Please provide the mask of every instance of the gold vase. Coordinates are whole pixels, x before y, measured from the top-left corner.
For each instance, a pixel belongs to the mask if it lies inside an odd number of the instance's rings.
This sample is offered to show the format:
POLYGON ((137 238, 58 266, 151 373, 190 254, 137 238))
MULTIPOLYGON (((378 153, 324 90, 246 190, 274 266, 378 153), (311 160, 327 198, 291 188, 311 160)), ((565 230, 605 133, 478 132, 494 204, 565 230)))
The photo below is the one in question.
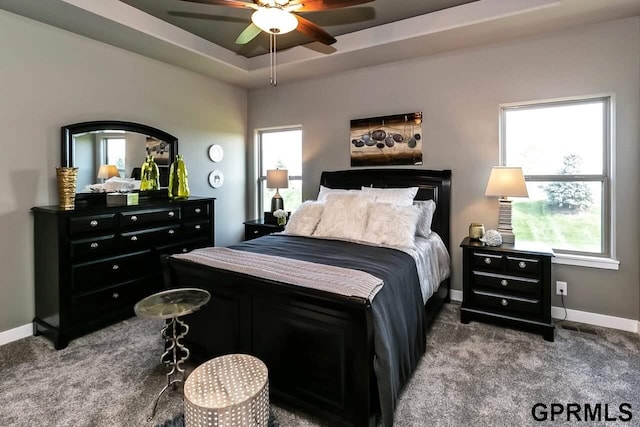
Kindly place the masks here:
POLYGON ((66 210, 70 210, 74 209, 75 205, 76 188, 78 168, 76 167, 56 167, 57 185, 58 183, 59 202, 60 208, 66 210))

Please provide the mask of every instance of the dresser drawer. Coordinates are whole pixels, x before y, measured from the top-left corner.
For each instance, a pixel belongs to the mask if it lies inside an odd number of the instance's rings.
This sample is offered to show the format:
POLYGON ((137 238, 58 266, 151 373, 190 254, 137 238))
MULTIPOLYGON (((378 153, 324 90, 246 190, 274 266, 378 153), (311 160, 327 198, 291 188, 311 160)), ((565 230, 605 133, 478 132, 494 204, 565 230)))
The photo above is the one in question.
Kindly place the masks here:
POLYGON ((210 214, 209 211, 209 203, 189 203, 182 207, 183 217, 186 218, 208 218, 210 214))
POLYGON ((473 267, 485 270, 503 270, 505 265, 505 261, 504 256, 500 255, 483 252, 473 252, 473 267))
POLYGON ((70 235, 77 235, 82 233, 112 231, 116 226, 116 214, 104 214, 102 215, 98 215, 77 217, 69 219, 69 231, 70 235))
POLYGON ((110 258, 106 260, 95 261, 72 265, 71 269, 73 293, 80 293, 128 281, 150 275, 155 272, 152 266, 152 260, 150 251, 134 253, 110 258))
POLYGON ((71 249, 71 258, 85 258, 97 256, 110 253, 116 246, 115 235, 111 234, 112 235, 98 236, 88 239, 76 240, 70 241, 71 249))
POLYGON ((540 300, 537 299, 517 297, 496 293, 473 290, 473 298, 475 306, 486 308, 507 315, 534 317, 540 316, 542 310, 540 300))
POLYGON ((184 232, 186 236, 190 236, 194 237, 199 236, 207 236, 209 232, 210 225, 208 220, 202 220, 200 221, 196 221, 188 222, 184 224, 184 232))
POLYGON ((540 265, 541 263, 539 259, 528 257, 519 257, 507 256, 507 271, 517 274, 536 275, 540 274, 540 265))
POLYGON ((186 253, 198 248, 201 248, 211 246, 207 238, 198 238, 200 239, 195 239, 184 241, 174 245, 167 245, 156 248, 156 252, 161 255, 169 255, 181 253, 186 253))
POLYGON ((106 289, 77 296, 73 298, 72 307, 73 318, 76 320, 85 320, 98 318, 102 315, 124 309, 130 308, 132 317, 134 313, 132 307, 136 302, 160 288, 152 276, 142 279, 128 282, 106 289))
POLYGON ((121 213, 121 223, 122 227, 136 227, 152 224, 176 222, 177 223, 180 219, 180 210, 178 206, 174 208, 159 209, 142 211, 126 211, 121 213))
POLYGON ((540 280, 526 278, 495 274, 487 272, 473 271, 473 288, 481 287, 499 290, 510 293, 515 293, 528 295, 539 298, 541 294, 540 280))
POLYGON ((120 235, 120 246, 125 250, 136 250, 148 248, 154 245, 168 243, 177 240, 181 235, 181 226, 177 224, 175 225, 127 232, 120 235))

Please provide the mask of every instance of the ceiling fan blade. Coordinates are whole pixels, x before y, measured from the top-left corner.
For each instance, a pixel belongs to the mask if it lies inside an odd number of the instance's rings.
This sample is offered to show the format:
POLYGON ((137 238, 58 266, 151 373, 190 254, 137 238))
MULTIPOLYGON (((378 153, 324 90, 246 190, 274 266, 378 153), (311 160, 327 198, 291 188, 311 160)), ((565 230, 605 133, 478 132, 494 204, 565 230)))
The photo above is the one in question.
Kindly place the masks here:
POLYGON ((187 2, 203 4, 220 6, 224 6, 238 8, 248 8, 257 10, 260 7, 253 3, 249 3, 238 0, 180 0, 187 2))
POLYGON ((298 21, 298 25, 297 30, 306 35, 312 38, 317 41, 326 45, 331 45, 337 41, 334 37, 318 26, 310 21, 298 15, 294 15, 298 21))
POLYGON ((235 41, 236 44, 244 45, 250 42, 263 31, 258 27, 255 24, 251 23, 242 31, 235 41))
POLYGON ((291 7, 297 4, 301 4, 302 6, 295 9, 295 11, 300 12, 307 12, 341 8, 346 7, 368 3, 375 0, 299 0, 292 4, 291 3, 291 7))

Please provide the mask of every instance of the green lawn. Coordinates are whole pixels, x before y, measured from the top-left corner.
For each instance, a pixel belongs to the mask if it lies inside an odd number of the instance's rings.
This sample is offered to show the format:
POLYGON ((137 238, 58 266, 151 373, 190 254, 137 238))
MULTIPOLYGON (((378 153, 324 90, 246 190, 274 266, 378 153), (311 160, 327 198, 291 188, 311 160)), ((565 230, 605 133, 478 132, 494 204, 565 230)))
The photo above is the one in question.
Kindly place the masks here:
POLYGON ((513 226, 518 242, 529 241, 536 241, 543 242, 557 249, 563 249, 575 251, 596 252, 601 252, 601 215, 599 206, 594 206, 588 212, 570 213, 551 210, 545 200, 525 200, 523 201, 513 201, 513 226))

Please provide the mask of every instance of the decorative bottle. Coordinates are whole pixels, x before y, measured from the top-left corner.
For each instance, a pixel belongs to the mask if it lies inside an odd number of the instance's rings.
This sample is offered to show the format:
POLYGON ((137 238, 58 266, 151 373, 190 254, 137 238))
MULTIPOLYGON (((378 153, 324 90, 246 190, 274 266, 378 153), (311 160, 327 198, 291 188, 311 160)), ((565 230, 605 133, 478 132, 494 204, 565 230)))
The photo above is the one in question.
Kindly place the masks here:
POLYGON ((182 155, 178 154, 175 161, 170 166, 168 195, 172 199, 186 199, 189 197, 188 174, 182 155))
POLYGON ((159 170, 157 165, 154 160, 152 155, 147 155, 146 160, 142 165, 140 191, 157 190, 160 188, 159 179, 159 170))

